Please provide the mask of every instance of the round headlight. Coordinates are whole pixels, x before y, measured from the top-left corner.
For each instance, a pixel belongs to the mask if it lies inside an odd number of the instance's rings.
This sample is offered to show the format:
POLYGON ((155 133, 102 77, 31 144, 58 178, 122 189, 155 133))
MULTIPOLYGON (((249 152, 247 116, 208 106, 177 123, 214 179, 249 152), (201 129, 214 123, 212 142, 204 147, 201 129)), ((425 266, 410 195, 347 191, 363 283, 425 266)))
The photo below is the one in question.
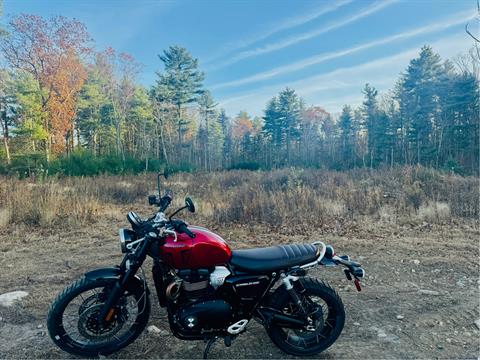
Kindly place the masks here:
POLYGON ((124 234, 124 229, 120 229, 119 232, 119 238, 121 251, 122 253, 126 253, 127 251, 126 244, 126 240, 124 234))
POLYGON ((127 229, 120 229, 119 232, 119 237, 120 245, 122 253, 124 253, 128 252, 128 250, 127 245, 135 240, 135 232, 131 230, 127 229))

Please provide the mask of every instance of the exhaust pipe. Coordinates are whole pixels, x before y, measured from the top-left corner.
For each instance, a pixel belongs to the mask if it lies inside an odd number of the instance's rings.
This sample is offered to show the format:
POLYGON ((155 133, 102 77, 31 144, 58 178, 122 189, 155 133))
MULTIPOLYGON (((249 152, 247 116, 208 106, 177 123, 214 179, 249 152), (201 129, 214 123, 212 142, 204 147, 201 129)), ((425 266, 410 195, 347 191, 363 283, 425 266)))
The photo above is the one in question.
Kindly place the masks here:
POLYGON ((281 327, 300 329, 304 328, 307 324, 306 322, 302 320, 292 316, 283 314, 274 314, 271 320, 271 324, 274 324, 281 327))

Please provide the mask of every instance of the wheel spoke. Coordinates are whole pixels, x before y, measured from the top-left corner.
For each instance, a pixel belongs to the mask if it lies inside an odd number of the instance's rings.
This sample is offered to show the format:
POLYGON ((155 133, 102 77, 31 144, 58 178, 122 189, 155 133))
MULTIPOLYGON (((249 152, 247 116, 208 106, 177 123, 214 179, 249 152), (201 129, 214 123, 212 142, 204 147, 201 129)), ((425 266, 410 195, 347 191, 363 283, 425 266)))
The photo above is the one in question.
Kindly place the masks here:
MULTIPOLYGON (((301 302, 303 307, 309 316, 310 322, 308 330, 304 329, 295 329, 283 328, 282 330, 284 341, 292 346, 306 349, 314 344, 318 344, 329 337, 335 327, 336 320, 334 308, 325 300, 320 296, 311 295, 307 292, 301 293, 301 302)), ((290 315, 300 315, 301 311, 296 305, 289 301, 283 308, 283 312, 290 315)))
POLYGON ((146 308, 147 300, 145 292, 137 296, 133 293, 127 292, 119 302, 115 318, 105 326, 98 324, 97 317, 107 294, 108 288, 101 286, 97 286, 83 291, 77 294, 65 307, 58 326, 62 326, 64 331, 61 338, 71 347, 77 347, 85 350, 91 346, 101 344, 105 346, 108 344, 119 343, 136 332, 135 328, 140 326, 139 317, 146 308))

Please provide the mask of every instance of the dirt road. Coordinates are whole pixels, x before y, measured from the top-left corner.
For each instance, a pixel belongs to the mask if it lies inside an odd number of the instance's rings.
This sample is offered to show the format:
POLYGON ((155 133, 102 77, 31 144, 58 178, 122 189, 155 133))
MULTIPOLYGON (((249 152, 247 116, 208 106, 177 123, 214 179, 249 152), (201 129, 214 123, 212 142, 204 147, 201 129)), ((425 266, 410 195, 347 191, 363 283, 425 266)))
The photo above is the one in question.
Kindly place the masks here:
MULTIPOLYGON (((319 269, 309 274, 328 280, 339 292, 345 303, 347 318, 344 330, 338 341, 318 358, 378 359, 391 358, 475 358, 479 356, 479 330, 474 323, 479 317, 479 231, 472 226, 455 224, 434 227, 428 224, 410 227, 378 224, 371 228, 364 226, 346 234, 329 235, 322 231, 307 235, 275 235, 266 230, 220 229, 232 247, 245 247, 271 244, 278 239, 282 242, 307 242, 320 237, 333 245, 339 254, 349 254, 363 264, 367 273, 363 291, 359 294, 338 269, 319 269)), ((64 358, 70 356, 55 347, 46 333, 45 316, 50 302, 63 287, 89 269, 116 264, 120 259, 115 229, 125 225, 121 220, 101 222, 87 229, 55 229, 53 235, 48 229, 42 230, 13 227, 0 233, 0 293, 23 289, 30 294, 13 307, 0 307, 0 358, 64 358)), ((201 358, 204 344, 200 342, 184 342, 169 335, 165 312, 154 303, 150 323, 162 330, 160 334, 145 333, 133 344, 110 358, 201 358)), ((275 347, 259 324, 250 324, 248 333, 241 335, 228 349, 219 341, 210 353, 210 358, 291 358, 275 347)))

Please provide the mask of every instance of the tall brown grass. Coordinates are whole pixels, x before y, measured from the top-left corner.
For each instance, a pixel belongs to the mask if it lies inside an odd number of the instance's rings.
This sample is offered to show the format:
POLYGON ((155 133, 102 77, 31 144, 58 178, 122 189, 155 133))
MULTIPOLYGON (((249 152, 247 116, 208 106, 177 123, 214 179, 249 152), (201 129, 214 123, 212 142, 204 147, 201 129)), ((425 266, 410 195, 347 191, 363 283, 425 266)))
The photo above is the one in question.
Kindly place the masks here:
POLYGON ((28 180, 19 180, 12 178, 0 178, 0 225, 6 225, 10 223, 45 226, 62 223, 73 224, 77 223, 84 224, 95 222, 98 216, 110 213, 111 208, 123 204, 130 204, 147 195, 148 189, 146 178, 142 176, 125 178, 118 176, 100 176, 85 178, 74 177, 59 179, 50 179, 45 182, 32 182, 28 180))
MULTIPOLYGON (((396 222, 407 221, 447 222, 459 218, 477 219, 479 215, 479 179, 475 177, 464 177, 443 174, 433 170, 417 167, 400 168, 370 171, 365 169, 340 172, 309 169, 284 169, 267 172, 239 170, 213 173, 177 174, 165 182, 176 194, 176 206, 181 204, 183 195, 191 195, 197 204, 198 212, 195 221, 203 221, 209 224, 264 224, 272 226, 286 225, 290 226, 303 225, 319 226, 340 220, 347 221, 360 217, 369 217, 376 221, 396 222)), ((155 175, 149 174, 137 176, 102 176, 87 178, 75 178, 51 179, 43 183, 37 183, 9 178, 0 178, 0 226, 18 223, 40 226, 47 226, 59 223, 76 224, 88 224, 118 208, 145 209, 146 195, 155 191, 155 175)))

